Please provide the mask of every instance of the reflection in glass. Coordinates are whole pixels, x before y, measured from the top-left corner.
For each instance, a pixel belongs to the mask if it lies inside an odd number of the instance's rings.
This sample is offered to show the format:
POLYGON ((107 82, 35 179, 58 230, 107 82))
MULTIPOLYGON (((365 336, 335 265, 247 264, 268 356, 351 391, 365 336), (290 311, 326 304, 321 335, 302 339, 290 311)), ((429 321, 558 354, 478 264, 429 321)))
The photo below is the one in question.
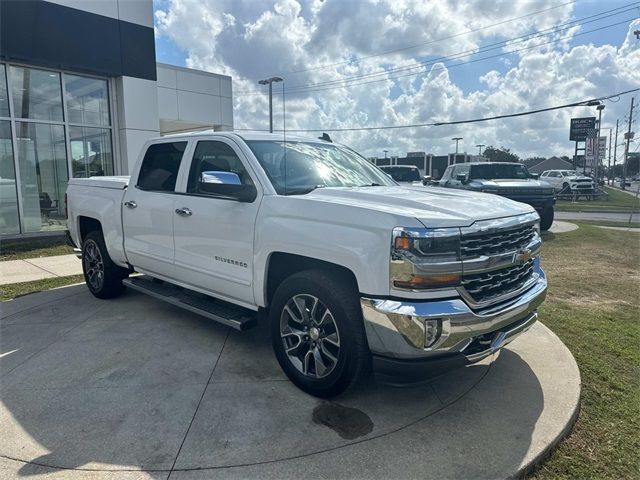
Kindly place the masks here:
POLYGON ((5 71, 6 69, 4 64, 0 64, 0 117, 9 117, 9 109, 8 96, 5 71))
POLYGON ((17 150, 21 181, 20 185, 23 201, 25 232, 35 232, 45 230, 65 229, 65 215, 64 196, 68 179, 67 161, 63 126, 37 123, 16 122, 17 150))
POLYGON ((109 125, 109 111, 107 81, 103 80, 66 74, 65 77, 65 87, 68 117, 68 121, 72 123, 76 123, 98 125, 109 125))
POLYGON ((110 129, 83 127, 69 127, 72 163, 72 174, 74 178, 87 178, 91 176, 113 175, 113 165, 110 133, 110 129))
POLYGON ((19 232, 18 208, 16 182, 11 134, 9 121, 0 121, 0 234, 14 234, 19 232))
POLYGON ((36 69, 14 66, 10 66, 10 80, 14 112, 14 116, 22 118, 37 119, 53 121, 63 121, 63 110, 60 80, 60 73, 36 69))

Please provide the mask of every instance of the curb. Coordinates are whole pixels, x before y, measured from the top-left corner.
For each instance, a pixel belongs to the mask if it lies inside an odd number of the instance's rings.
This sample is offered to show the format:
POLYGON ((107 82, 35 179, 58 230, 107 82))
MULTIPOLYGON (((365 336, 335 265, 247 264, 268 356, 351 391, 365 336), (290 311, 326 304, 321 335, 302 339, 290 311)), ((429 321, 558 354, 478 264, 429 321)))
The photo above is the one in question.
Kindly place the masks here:
POLYGON ((553 453, 558 446, 572 433, 581 411, 582 387, 581 374, 575 358, 572 353, 566 345, 552 330, 541 322, 539 322, 550 334, 557 338, 560 343, 568 350, 575 363, 578 371, 580 392, 572 413, 567 423, 554 439, 549 442, 546 447, 542 450, 532 459, 525 465, 520 467, 516 473, 510 478, 517 479, 522 479, 527 477, 539 469, 543 464, 553 453))

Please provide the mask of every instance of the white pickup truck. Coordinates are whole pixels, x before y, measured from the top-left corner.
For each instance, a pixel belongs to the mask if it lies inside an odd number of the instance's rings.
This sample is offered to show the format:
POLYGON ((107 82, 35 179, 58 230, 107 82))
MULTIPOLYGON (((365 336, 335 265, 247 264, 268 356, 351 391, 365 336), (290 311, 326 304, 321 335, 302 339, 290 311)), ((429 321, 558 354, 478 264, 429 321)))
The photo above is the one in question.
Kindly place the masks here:
POLYGON ((146 143, 131 176, 71 179, 67 191, 68 229, 82 263, 88 289, 98 298, 113 298, 128 286, 243 331, 262 319, 268 319, 272 344, 280 365, 293 382, 308 393, 324 397, 336 395, 373 372, 389 383, 415 382, 489 356, 530 327, 537 319, 536 309, 546 296, 547 282, 538 257, 541 246, 538 214, 528 205, 484 193, 434 188, 401 186, 349 148, 321 140, 270 134, 202 132, 157 138, 146 143))

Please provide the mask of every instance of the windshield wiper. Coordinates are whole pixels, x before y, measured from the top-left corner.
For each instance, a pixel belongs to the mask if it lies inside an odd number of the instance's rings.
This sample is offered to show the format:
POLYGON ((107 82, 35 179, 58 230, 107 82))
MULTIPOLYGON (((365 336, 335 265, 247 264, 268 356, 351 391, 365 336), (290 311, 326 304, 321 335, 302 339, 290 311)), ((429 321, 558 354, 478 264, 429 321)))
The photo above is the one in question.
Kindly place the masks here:
POLYGON ((365 187, 378 186, 382 186, 382 185, 378 183, 373 182, 371 183, 362 185, 358 185, 358 187, 365 187))

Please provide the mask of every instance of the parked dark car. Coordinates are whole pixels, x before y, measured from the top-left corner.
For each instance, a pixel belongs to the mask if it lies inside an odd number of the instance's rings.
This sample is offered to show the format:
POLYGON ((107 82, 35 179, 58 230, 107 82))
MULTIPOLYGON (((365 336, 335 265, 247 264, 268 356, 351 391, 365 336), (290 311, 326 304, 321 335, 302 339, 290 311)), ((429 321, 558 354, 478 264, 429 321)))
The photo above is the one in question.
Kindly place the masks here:
POLYGON ((379 168, 383 170, 387 174, 392 177, 395 181, 402 184, 421 185, 426 185, 431 181, 431 177, 427 176, 421 176, 419 169, 414 166, 380 166, 379 168))
POLYGON ((439 182, 439 186, 447 188, 456 188, 479 191, 503 196, 516 201, 526 203, 534 207, 540 216, 540 230, 548 230, 553 223, 555 198, 554 189, 549 183, 539 180, 537 175, 531 174, 524 165, 517 163, 479 162, 450 165, 445 171, 439 182))

